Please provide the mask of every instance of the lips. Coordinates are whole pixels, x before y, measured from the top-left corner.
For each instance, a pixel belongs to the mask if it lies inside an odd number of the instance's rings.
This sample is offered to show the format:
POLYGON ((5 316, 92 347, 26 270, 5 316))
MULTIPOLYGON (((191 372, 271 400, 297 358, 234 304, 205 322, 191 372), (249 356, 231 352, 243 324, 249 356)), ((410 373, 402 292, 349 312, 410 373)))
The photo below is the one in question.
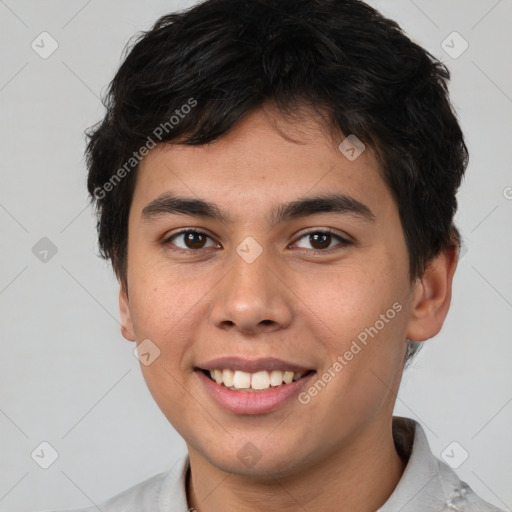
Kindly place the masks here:
POLYGON ((265 358, 254 360, 250 360, 237 357, 227 357, 208 361, 197 365, 198 369, 206 370, 229 369, 241 371, 249 373, 254 373, 260 371, 270 371, 274 370, 289 371, 296 373, 305 373, 313 369, 309 367, 305 366, 296 363, 275 358, 265 358))
POLYGON ((209 393, 219 404, 233 412, 245 414, 255 414, 272 411, 293 395, 297 394, 315 370, 294 362, 271 358, 252 360, 231 357, 217 359, 202 363, 196 367, 197 373, 209 393))
POLYGON ((235 389, 228 388, 223 384, 219 384, 208 375, 206 370, 197 369, 195 373, 207 396, 223 410, 236 415, 259 415, 271 413, 281 408, 294 403, 298 403, 297 396, 303 391, 314 376, 316 372, 307 372, 300 378, 287 384, 283 384, 275 387, 271 386, 269 388, 261 390, 255 390, 251 388, 235 389))

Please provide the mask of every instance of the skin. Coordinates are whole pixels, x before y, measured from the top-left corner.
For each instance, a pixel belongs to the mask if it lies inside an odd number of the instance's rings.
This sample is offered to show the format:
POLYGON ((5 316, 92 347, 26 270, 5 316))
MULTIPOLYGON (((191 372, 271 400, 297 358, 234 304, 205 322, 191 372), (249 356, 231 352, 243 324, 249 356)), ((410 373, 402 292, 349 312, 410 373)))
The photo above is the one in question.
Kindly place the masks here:
POLYGON ((391 430, 392 412, 402 373, 407 337, 421 341, 438 334, 448 310, 456 261, 456 250, 445 251, 431 262, 423 277, 410 281, 408 254, 396 204, 382 177, 376 160, 369 147, 352 162, 336 148, 344 137, 334 141, 311 114, 297 123, 266 107, 252 113, 221 139, 205 146, 159 145, 140 164, 129 219, 127 290, 122 286, 119 294, 123 337, 139 343, 148 337, 162 352, 150 366, 140 364, 145 380, 159 407, 187 444, 191 467, 187 480, 187 502, 199 512, 273 510, 374 511, 388 499, 403 473, 404 463, 396 453, 391 430), (243 415, 229 412, 210 399, 193 368, 200 362, 235 355, 251 359, 272 356, 315 369, 320 376, 345 352, 360 332, 373 325, 397 301, 403 308, 307 405, 293 399, 269 414, 243 415), (265 217, 274 205, 314 195, 336 192, 346 194, 369 206, 376 219, 372 221, 350 214, 320 213, 269 226, 265 217), (164 192, 211 201, 232 218, 230 223, 188 215, 167 215, 142 223, 141 209, 164 192), (196 227, 207 234, 202 251, 189 246, 182 235, 164 243, 180 229, 196 227), (264 251, 250 264, 237 254, 236 247, 250 235, 264 251), (344 245, 335 236, 326 250, 304 233, 329 229, 352 242, 344 245), (248 441, 257 447, 262 458, 249 468, 236 455, 248 441))

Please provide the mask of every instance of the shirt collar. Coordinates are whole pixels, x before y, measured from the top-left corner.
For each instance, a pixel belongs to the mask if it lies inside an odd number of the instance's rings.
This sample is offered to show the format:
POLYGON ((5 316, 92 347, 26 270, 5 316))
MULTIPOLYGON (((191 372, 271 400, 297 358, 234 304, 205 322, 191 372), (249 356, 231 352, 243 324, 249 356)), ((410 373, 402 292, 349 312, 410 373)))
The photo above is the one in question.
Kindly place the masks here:
POLYGON ((190 510, 187 502, 186 491, 186 476, 189 469, 189 458, 187 454, 178 459, 169 471, 162 485, 162 491, 160 494, 158 502, 158 512, 166 512, 171 511, 182 512, 186 512, 190 510))
MULTIPOLYGON (((400 455, 407 463, 403 474, 397 486, 387 501, 377 512, 416 512, 420 510, 440 510, 446 505, 461 499, 465 492, 467 487, 448 466, 440 461, 432 454, 424 431, 420 424, 410 418, 393 417, 393 435, 396 447, 400 455)), ((159 499, 159 512, 178 511, 189 511, 186 495, 186 478, 189 467, 189 458, 186 454, 176 462, 165 477, 159 499)))
POLYGON ((445 491, 440 475, 439 460, 432 454, 424 431, 420 424, 409 418, 403 418, 396 415, 393 419, 393 436, 397 450, 403 459, 407 461, 404 472, 393 492, 386 502, 377 512, 394 512, 398 510, 402 512, 411 512, 419 510, 441 510, 446 502, 445 491))

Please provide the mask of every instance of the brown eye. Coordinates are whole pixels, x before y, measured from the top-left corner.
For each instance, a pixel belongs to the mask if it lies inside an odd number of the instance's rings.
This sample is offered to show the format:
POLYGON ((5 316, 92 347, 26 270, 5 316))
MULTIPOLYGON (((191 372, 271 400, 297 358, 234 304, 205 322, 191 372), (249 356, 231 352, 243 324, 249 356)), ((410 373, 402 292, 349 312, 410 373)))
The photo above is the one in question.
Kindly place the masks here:
POLYGON ((194 232, 187 232, 184 237, 184 241, 188 248, 193 249, 199 249, 203 247, 206 240, 206 237, 200 233, 194 232))
POLYGON ((327 233, 311 233, 313 234, 309 234, 310 240, 310 242, 315 249, 323 249, 328 248, 331 242, 331 235, 327 233))
POLYGON ((184 230, 169 237, 163 243, 168 246, 174 246, 178 250, 183 250, 198 251, 207 247, 218 246, 206 233, 199 231, 188 229, 190 230, 184 230), (207 245, 209 241, 211 245, 207 245))
POLYGON ((324 230, 322 231, 316 231, 303 234, 294 245, 298 247, 315 251, 324 251, 335 247, 342 248, 348 245, 352 245, 350 241, 328 230, 324 230), (338 241, 338 243, 332 243, 338 241))

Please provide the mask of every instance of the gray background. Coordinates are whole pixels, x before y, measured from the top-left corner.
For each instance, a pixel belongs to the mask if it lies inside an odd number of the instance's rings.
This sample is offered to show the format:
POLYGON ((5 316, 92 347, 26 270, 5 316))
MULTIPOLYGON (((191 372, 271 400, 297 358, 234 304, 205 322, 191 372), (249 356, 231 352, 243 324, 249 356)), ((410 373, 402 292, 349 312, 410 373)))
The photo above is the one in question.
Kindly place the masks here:
MULTIPOLYGON (((0 359, 0 511, 18 512, 91 505, 169 467, 186 448, 151 398, 132 352, 134 345, 121 338, 118 321, 117 284, 108 265, 97 257, 95 222, 85 193, 84 129, 100 119, 103 110, 99 97, 120 63, 121 50, 134 32, 149 28, 158 16, 193 3, 180 1, 56 1, 0 0, 0 118, 0 222, 1 226, 0 293, 1 354, 0 359), (49 442, 60 455, 48 469, 42 469, 30 456, 43 440, 49 442), (60 46, 45 60, 30 46, 43 30, 49 32, 60 46), (58 248, 43 263, 31 250, 45 236, 58 248)), ((430 342, 404 377, 395 413, 416 418, 423 424, 432 447, 438 457, 455 440, 447 452, 455 462, 470 454, 456 471, 486 500, 508 510, 512 507, 512 377, 512 313, 511 223, 512 215, 512 143, 511 0, 374 1, 370 3, 400 23, 411 37, 448 64, 452 72, 451 94, 470 148, 471 162, 459 196, 458 224, 468 244, 455 278, 452 308, 442 333, 430 342), (469 48, 456 59, 448 55, 440 44, 455 30, 469 43, 469 48)), ((452 53, 461 49, 461 40, 448 38, 452 53)))

